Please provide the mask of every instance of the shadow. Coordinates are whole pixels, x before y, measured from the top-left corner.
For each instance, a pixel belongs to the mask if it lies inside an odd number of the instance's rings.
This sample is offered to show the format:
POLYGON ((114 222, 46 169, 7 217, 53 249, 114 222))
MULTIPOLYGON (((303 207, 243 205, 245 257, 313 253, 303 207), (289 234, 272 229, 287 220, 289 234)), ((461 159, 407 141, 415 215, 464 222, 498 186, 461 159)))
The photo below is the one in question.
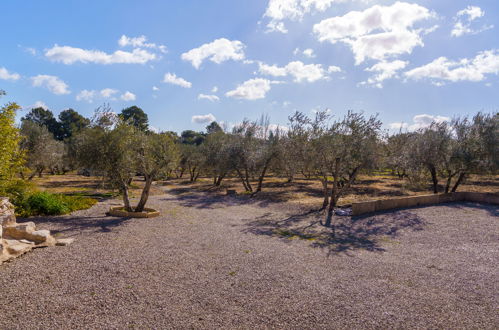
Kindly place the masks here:
POLYGON ((223 207, 234 206, 245 204, 252 205, 264 208, 274 204, 277 204, 285 202, 291 199, 290 192, 265 192, 263 191, 256 194, 251 194, 225 195, 225 189, 215 188, 211 185, 207 185, 206 189, 195 191, 187 187, 183 187, 173 188, 166 191, 167 196, 159 199, 165 201, 174 201, 185 207, 191 207, 201 209, 210 209, 223 207), (171 197, 167 195, 172 195, 171 197))
POLYGON ((462 210, 466 208, 473 208, 479 210, 483 210, 489 213, 492 217, 496 217, 499 218, 499 207, 498 205, 482 203, 472 202, 450 202, 452 203, 441 204, 458 210, 462 210))
POLYGON ((467 185, 482 186, 495 187, 499 187, 499 180, 475 180, 469 179, 464 183, 467 185))
POLYGON ((88 232, 93 233, 98 232, 105 233, 109 233, 131 218, 125 217, 114 217, 103 215, 101 216, 84 216, 86 215, 79 216, 75 215, 55 216, 41 216, 26 218, 18 218, 17 221, 19 223, 32 221, 36 224, 37 228, 50 228, 50 230, 53 235, 59 234, 69 234, 69 236, 75 236, 83 232, 88 232))
POLYGON ((358 250, 362 250, 374 252, 381 252, 385 251, 381 244, 393 242, 394 238, 398 237, 403 230, 408 229, 414 231, 423 230, 426 223, 422 218, 415 214, 407 211, 386 212, 368 216, 344 217, 333 217, 333 228, 327 228, 319 225, 325 216, 324 212, 312 210, 280 219, 272 219, 270 214, 266 214, 247 223, 242 232, 258 235, 263 235, 278 238, 288 243, 295 239, 309 241, 311 246, 327 250, 329 255, 352 252, 358 250))

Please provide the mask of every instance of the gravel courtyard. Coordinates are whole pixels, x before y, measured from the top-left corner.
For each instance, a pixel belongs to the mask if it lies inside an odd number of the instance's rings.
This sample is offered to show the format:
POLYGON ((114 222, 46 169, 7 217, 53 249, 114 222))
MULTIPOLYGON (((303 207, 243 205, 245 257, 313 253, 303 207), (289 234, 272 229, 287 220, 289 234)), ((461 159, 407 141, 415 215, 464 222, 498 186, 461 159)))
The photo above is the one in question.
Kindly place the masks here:
POLYGON ((286 204, 207 195, 203 193, 173 192, 151 197, 149 206, 159 209, 163 216, 153 219, 129 219, 106 217, 105 212, 114 201, 100 203, 88 210, 77 212, 69 216, 33 219, 41 229, 49 229, 61 237, 73 237, 77 240, 71 246, 40 249, 0 266, 0 329, 136 328, 141 329, 186 328, 294 328, 298 329, 321 328, 447 328, 497 329, 499 325, 499 211, 497 207, 469 203, 449 204, 390 212, 363 217, 336 217, 334 236, 317 223, 323 215, 286 204))

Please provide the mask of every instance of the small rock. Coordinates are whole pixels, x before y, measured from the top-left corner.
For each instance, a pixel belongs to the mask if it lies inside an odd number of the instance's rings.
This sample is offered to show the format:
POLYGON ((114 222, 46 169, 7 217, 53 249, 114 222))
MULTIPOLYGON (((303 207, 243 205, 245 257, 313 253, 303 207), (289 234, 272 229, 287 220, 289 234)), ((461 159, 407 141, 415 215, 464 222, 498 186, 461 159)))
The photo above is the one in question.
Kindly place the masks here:
POLYGON ((67 246, 73 243, 74 242, 74 238, 67 238, 63 239, 57 239, 56 244, 56 246, 67 246))

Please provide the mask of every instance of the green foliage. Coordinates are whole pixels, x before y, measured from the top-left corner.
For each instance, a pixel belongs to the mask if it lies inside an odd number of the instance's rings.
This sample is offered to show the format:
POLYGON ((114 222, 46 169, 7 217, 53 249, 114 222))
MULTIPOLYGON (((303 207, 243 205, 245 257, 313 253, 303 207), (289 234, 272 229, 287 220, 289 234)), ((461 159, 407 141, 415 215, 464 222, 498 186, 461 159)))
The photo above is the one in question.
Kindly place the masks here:
POLYGON ((196 145, 200 145, 203 143, 205 139, 205 135, 203 133, 192 131, 194 130, 186 130, 181 133, 181 143, 183 144, 196 145))
POLYGON ((16 111, 21 108, 16 103, 9 103, 0 109, 0 185, 2 185, 2 181, 11 179, 14 173, 21 168, 23 161, 22 153, 19 148, 20 135, 18 130, 15 126, 15 119, 16 111))
POLYGON ((60 124, 58 135, 57 137, 60 141, 71 137, 77 132, 86 127, 90 125, 90 120, 84 117, 74 110, 72 109, 68 109, 63 111, 59 114, 59 126, 60 124))
POLYGON ((223 130, 221 126, 215 121, 212 121, 206 128, 207 134, 210 134, 219 132, 223 132, 223 130))
POLYGON ((0 189, 0 195, 3 196, 9 197, 10 201, 16 206, 22 207, 26 202, 27 198, 34 193, 36 189, 35 185, 31 182, 26 181, 22 180, 10 180, 3 185, 0 189))
POLYGON ((58 123, 51 110, 42 108, 41 106, 37 108, 33 108, 26 116, 21 119, 23 121, 30 121, 35 123, 41 126, 45 126, 48 130, 55 137, 57 137, 60 129, 60 124, 58 123))
POLYGON ((136 106, 132 106, 122 110, 121 114, 119 115, 122 120, 129 123, 137 128, 142 131, 147 131, 148 129, 148 117, 146 113, 140 108, 136 106))
POLYGON ((23 203, 19 205, 14 204, 16 207, 16 213, 23 217, 41 215, 61 215, 70 213, 77 210, 87 209, 94 205, 97 201, 95 199, 79 196, 71 196, 60 194, 53 194, 46 192, 35 192, 25 199, 23 203))

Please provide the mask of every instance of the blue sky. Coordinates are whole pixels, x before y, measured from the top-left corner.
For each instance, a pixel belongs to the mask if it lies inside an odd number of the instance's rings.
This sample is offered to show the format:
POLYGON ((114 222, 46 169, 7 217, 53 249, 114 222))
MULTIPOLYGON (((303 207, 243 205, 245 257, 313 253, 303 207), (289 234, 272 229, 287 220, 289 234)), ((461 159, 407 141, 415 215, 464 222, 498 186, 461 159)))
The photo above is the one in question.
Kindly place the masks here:
POLYGON ((212 118, 232 126, 245 118, 256 119, 263 114, 269 115, 273 124, 286 124, 288 116, 297 110, 310 114, 317 109, 330 109, 334 115, 340 116, 350 109, 378 114, 387 128, 406 127, 412 130, 434 120, 445 120, 456 115, 470 115, 478 111, 497 112, 499 97, 499 2, 494 0, 468 1, 446 0, 385 1, 365 0, 282 0, 84 1, 2 1, 0 27, 3 32, 0 56, 0 88, 8 92, 1 102, 15 101, 27 109, 35 105, 45 105, 56 114, 70 107, 89 117, 97 107, 107 101, 117 113, 126 106, 137 105, 148 113, 151 125, 162 130, 203 129, 212 118))

